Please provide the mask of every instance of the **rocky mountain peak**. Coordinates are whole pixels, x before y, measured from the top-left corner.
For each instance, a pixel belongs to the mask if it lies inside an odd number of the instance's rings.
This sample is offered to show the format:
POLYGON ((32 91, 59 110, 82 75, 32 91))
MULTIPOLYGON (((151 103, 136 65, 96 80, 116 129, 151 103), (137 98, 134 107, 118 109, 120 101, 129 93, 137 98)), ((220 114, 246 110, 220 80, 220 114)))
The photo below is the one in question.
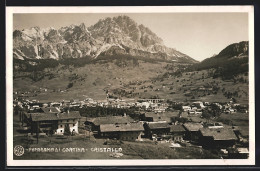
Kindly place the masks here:
POLYGON ((86 30, 86 27, 84 23, 81 23, 79 26, 80 29, 82 30, 86 30))
POLYGON ((18 52, 14 56, 20 59, 25 57, 34 58, 52 58, 56 59, 73 58, 88 56, 95 58, 103 54, 117 55, 118 54, 127 54, 151 58, 156 58, 175 61, 179 61, 177 60, 185 57, 185 61, 195 62, 196 61, 186 55, 171 48, 166 47, 163 43, 163 40, 154 33, 148 28, 143 25, 139 25, 131 18, 125 15, 121 15, 113 18, 109 17, 104 19, 100 19, 97 23, 87 28, 84 23, 77 25, 73 24, 59 29, 50 28, 42 29, 38 27, 22 30, 23 31, 17 30, 13 32, 14 38, 14 48, 18 52))

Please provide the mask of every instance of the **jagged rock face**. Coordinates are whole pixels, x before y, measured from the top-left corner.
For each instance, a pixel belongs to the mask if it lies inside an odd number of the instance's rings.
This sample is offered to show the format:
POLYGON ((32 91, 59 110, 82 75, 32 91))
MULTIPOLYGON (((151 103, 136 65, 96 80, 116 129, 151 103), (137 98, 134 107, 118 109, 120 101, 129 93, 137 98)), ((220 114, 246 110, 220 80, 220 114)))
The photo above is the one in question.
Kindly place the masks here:
POLYGON ((248 49, 249 51, 248 44, 250 42, 246 41, 242 41, 242 42, 232 44, 228 46, 220 52, 217 56, 218 57, 231 57, 243 55, 248 55, 248 49))
POLYGON ((142 25, 139 25, 133 20, 127 16, 120 16, 112 18, 108 18, 100 20, 95 24, 87 28, 84 23, 78 25, 72 25, 67 27, 63 27, 57 30, 53 28, 40 29, 39 27, 35 27, 23 30, 16 30, 13 32, 14 52, 14 57, 20 59, 29 58, 33 59, 38 58, 48 59, 49 58, 57 59, 72 58, 79 58, 89 56, 93 58, 96 58, 101 55, 106 55, 108 56, 113 55, 128 54, 138 56, 161 59, 178 61, 179 59, 184 58, 190 62, 196 62, 195 60, 186 55, 171 48, 166 47, 163 43, 163 40, 160 38, 148 28, 142 25))

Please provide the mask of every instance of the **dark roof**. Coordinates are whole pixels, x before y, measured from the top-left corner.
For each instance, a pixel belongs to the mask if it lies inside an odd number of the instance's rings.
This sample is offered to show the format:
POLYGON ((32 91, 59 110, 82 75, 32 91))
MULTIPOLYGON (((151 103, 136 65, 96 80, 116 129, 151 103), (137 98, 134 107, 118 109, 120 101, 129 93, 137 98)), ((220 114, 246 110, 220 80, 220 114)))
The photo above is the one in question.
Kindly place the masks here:
POLYGON ((204 128, 200 129, 200 131, 203 137, 204 136, 208 136, 213 137, 214 140, 236 140, 237 138, 233 130, 231 129, 222 128, 216 129, 215 129, 204 128))
POLYGON ((57 113, 59 114, 53 113, 47 113, 49 114, 43 113, 31 113, 30 115, 32 119, 32 121, 44 121, 57 120, 72 119, 81 118, 80 113, 77 111, 72 111, 68 113, 57 113))
POLYGON ((171 125, 170 128, 170 132, 185 132, 186 131, 184 127, 182 126, 184 125, 171 125))
POLYGON ((143 115, 147 118, 153 118, 153 121, 156 122, 161 121, 165 121, 169 122, 172 120, 169 118, 174 117, 178 117, 179 115, 179 111, 175 111, 173 112, 169 113, 171 114, 161 113, 147 112, 143 115))
POLYGON ((199 129, 203 128, 203 125, 199 123, 195 123, 189 122, 190 123, 185 123, 183 126, 189 131, 199 131, 199 129))
POLYGON ((100 125, 100 132, 120 132, 137 131, 144 131, 143 124, 139 122, 135 123, 131 123, 123 124, 104 124, 100 125))
POLYGON ((168 123, 164 122, 147 122, 148 127, 151 129, 158 129, 165 128, 169 128, 169 127, 168 123))
POLYGON ((134 122, 134 120, 130 117, 128 115, 126 116, 115 116, 103 117, 99 117, 95 118, 87 119, 88 122, 91 122, 96 125, 109 124, 114 124, 119 123, 117 124, 123 123, 127 123, 134 122))
POLYGON ((249 136, 249 127, 247 126, 233 126, 235 127, 234 130, 238 130, 242 136, 247 137, 249 136))

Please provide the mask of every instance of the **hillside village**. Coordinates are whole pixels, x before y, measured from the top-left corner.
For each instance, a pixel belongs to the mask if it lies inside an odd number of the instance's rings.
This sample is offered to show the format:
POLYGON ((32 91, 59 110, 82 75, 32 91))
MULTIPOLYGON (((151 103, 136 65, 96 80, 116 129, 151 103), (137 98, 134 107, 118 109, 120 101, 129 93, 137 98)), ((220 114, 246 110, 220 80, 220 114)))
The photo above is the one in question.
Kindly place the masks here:
MULTIPOLYGON (((181 52, 165 45, 162 39, 145 26, 124 15, 113 17, 107 17, 90 26, 83 24, 66 26, 59 28, 47 28, 33 27, 25 29, 13 30, 13 146, 19 145, 24 147, 27 151, 21 156, 14 155, 14 159, 110 159, 114 158, 125 159, 247 159, 249 154, 249 101, 249 44, 247 40, 228 45, 216 55, 205 59, 200 62, 181 52), (54 153, 53 148, 57 149, 61 153, 54 153)), ((205 50, 204 46, 200 46, 201 52, 205 50)))
POLYGON ((28 140, 27 144, 37 144, 47 137, 81 137, 81 140, 85 140, 89 135, 89 138, 104 140, 104 144, 115 140, 121 142, 137 142, 142 143, 154 141, 155 145, 166 144, 171 148, 187 148, 191 146, 215 151, 218 156, 224 158, 248 158, 249 133, 248 128, 245 124, 234 123, 230 120, 220 119, 222 115, 232 119, 232 115, 248 116, 248 106, 235 103, 232 99, 227 103, 216 102, 214 103, 198 101, 190 102, 175 102, 158 99, 122 100, 110 98, 103 100, 96 100, 88 98, 82 101, 76 99, 64 100, 60 102, 51 102, 45 103, 35 100, 29 100, 21 96, 17 96, 14 100, 14 116, 19 118, 18 124, 14 129, 26 136, 28 140), (88 112, 93 109, 94 115, 88 112))

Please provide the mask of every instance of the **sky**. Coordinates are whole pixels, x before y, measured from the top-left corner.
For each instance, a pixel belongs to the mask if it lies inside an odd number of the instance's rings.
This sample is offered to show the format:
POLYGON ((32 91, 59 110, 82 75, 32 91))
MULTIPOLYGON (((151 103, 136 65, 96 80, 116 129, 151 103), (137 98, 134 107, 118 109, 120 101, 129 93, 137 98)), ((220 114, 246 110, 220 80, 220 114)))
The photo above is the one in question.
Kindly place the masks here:
POLYGON ((127 15, 139 24, 142 24, 147 27, 161 38, 163 39, 165 45, 188 55, 196 60, 201 61, 218 53, 223 49, 230 44, 249 40, 248 29, 248 13, 200 13, 195 13, 116 13, 118 14, 95 13, 75 14, 63 13, 48 14, 44 13, 38 14, 14 14, 13 19, 13 30, 20 29, 18 30, 26 29, 31 27, 38 26, 41 28, 53 27, 57 29, 64 26, 68 26, 72 24, 79 24, 83 23, 88 27, 95 24, 99 19, 103 19, 107 17, 112 17, 120 15, 127 15))

